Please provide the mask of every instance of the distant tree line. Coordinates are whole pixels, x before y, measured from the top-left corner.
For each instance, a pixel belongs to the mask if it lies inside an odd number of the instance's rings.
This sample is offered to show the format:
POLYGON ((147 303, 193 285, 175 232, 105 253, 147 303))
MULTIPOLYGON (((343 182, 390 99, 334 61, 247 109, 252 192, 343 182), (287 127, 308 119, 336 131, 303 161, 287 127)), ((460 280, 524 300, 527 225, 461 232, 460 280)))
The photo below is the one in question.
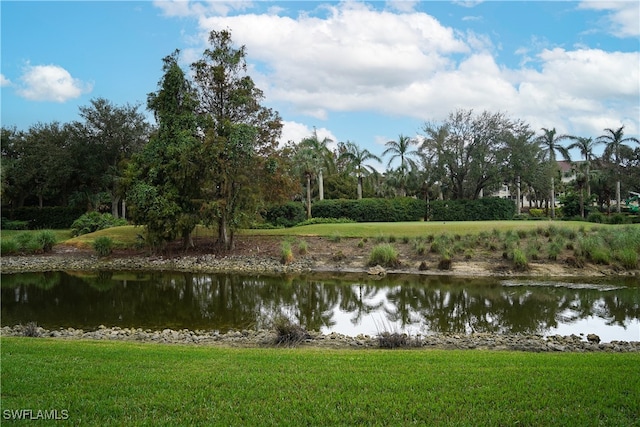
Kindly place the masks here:
POLYGON ((80 120, 69 123, 38 123, 25 130, 3 127, 1 131, 1 192, 4 217, 13 209, 25 206, 68 206, 90 211, 106 211, 147 227, 148 244, 160 248, 168 241, 181 237, 186 247, 192 245, 190 235, 197 223, 218 227, 220 243, 230 249, 234 244, 234 231, 257 222, 267 207, 293 201, 303 204, 309 218, 314 200, 409 197, 427 200, 468 200, 490 196, 506 185, 520 213, 523 202, 534 208, 547 208, 553 217, 558 193, 579 200, 579 214, 583 216, 595 204, 600 210, 611 209, 611 200, 619 212, 623 198, 630 191, 640 192, 640 141, 624 135, 624 127, 603 129, 603 134, 594 138, 557 134, 555 128, 532 129, 527 123, 500 113, 459 109, 450 113, 443 122, 425 122, 420 136, 399 135, 397 140, 387 142, 380 156, 351 141, 337 142, 319 138, 316 132, 301 141, 291 141, 278 147, 282 124, 279 113, 263 106, 264 95, 247 73, 245 46, 234 47, 229 30, 210 32, 209 46, 191 67, 191 80, 178 64, 179 50, 163 59, 162 75, 157 91, 148 95, 146 107, 155 115, 155 126, 147 122, 138 105, 116 105, 103 98, 92 99, 89 106, 80 107, 80 120), (564 182, 558 159, 569 161, 571 182, 564 182), (571 163, 570 149, 578 149, 580 158, 571 163), (600 144, 604 147, 600 156, 593 151, 600 144))

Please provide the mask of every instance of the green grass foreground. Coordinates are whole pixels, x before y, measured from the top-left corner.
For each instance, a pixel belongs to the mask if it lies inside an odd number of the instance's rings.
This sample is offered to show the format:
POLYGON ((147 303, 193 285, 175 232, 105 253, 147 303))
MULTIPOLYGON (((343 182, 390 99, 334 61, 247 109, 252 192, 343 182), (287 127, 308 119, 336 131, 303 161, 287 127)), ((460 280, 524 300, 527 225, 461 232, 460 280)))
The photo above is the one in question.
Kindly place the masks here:
POLYGON ((68 411, 68 424, 79 425, 352 425, 597 425, 626 426, 637 425, 640 415, 640 354, 527 353, 490 351, 384 350, 347 350, 264 348, 245 349, 89 341, 68 341, 47 339, 1 338, 2 372, 2 415, 5 423, 8 411, 23 409, 68 411))

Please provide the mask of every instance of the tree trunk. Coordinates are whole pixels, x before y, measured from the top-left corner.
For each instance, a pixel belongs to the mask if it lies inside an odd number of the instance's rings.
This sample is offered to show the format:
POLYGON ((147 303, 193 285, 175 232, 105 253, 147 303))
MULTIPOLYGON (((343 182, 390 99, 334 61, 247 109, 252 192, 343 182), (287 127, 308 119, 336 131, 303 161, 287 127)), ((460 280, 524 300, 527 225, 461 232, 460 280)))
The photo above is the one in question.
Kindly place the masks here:
POLYGON ((218 241, 225 249, 229 249, 229 238, 228 231, 227 227, 226 214, 223 213, 220 218, 218 226, 218 233, 219 231, 218 241))
POLYGON ((122 199, 122 203, 121 201, 122 207, 122 218, 125 219, 126 219, 126 204, 125 199, 122 199))
POLYGON ((521 193, 520 178, 519 175, 516 179, 516 211, 517 215, 521 215, 521 193))
POLYGON ((358 200, 362 199, 362 176, 358 175, 357 188, 357 198, 358 200))
POLYGON ((318 175, 319 195, 319 200, 323 200, 324 198, 323 176, 323 174, 322 169, 320 169, 318 175))
POLYGON ((112 214, 114 218, 119 218, 119 204, 121 199, 120 196, 115 195, 111 194, 110 196, 111 200, 111 204, 112 214))
POLYGON ((556 178, 552 177, 551 182, 551 194, 550 192, 551 197, 550 201, 551 207, 551 219, 555 219, 555 179, 556 178))
POLYGON ((311 219, 311 178, 309 174, 308 173, 306 177, 307 179, 307 219, 311 219))
POLYGON ((616 183, 616 191, 617 213, 621 213, 621 183, 619 179, 616 183))
POLYGON ((186 230, 183 230, 182 234, 183 248, 185 251, 190 248, 194 247, 194 245, 192 237, 190 232, 186 230))

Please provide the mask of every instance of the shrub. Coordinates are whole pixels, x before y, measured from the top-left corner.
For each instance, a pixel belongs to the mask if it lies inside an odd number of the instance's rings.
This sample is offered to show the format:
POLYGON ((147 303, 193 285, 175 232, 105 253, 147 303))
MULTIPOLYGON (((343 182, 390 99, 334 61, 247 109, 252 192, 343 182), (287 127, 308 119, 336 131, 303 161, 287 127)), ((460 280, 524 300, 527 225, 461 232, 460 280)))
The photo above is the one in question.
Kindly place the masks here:
POLYGON ((468 221, 491 220, 511 220, 515 214, 515 204, 512 200, 496 198, 483 198, 475 200, 438 200, 430 202, 431 214, 431 219, 435 221, 468 221))
POLYGON ((615 214, 610 216, 607 222, 610 224, 624 224, 628 223, 627 216, 617 213, 615 214))
POLYGON ((29 221, 13 220, 9 220, 6 218, 2 217, 1 225, 1 229, 6 230, 27 230, 29 225, 29 221))
POLYGON ((277 227, 282 226, 287 227, 291 227, 304 221, 306 217, 306 212, 304 207, 301 203, 291 202, 287 202, 287 203, 270 207, 265 213, 265 219, 270 223, 277 227))
POLYGON ((93 248, 100 257, 104 257, 108 256, 112 253, 113 247, 113 241, 110 237, 104 236, 96 238, 93 242, 93 248))
POLYGON ((389 332, 385 331, 378 335, 378 339, 379 347, 382 348, 392 349, 406 347, 409 345, 409 338, 407 334, 396 332, 389 332))
POLYGON ((452 261, 449 255, 445 253, 440 259, 438 263, 438 269, 441 270, 450 270, 452 265, 452 261))
POLYGON ((81 209, 65 207, 24 207, 14 209, 12 217, 14 220, 27 221, 30 229, 36 230, 39 229, 66 229, 70 227, 74 220, 84 212, 81 209))
POLYGON ((598 212, 592 212, 587 215, 586 219, 588 222, 597 223, 604 223, 605 221, 605 217, 602 213, 598 212))
POLYGON ((71 234, 75 237, 111 227, 127 225, 127 221, 123 219, 118 219, 107 213, 101 214, 94 211, 82 215, 76 220, 75 220, 71 226, 71 234))
POLYGON ((290 318, 284 315, 279 315, 273 322, 273 327, 276 333, 275 344, 278 345, 294 346, 302 342, 310 337, 309 333, 300 325, 291 320, 290 318))
POLYGON ((400 264, 399 259, 398 253, 394 247, 390 244, 380 244, 373 248, 369 258, 369 265, 380 265, 384 267, 396 267, 400 264))
POLYGON ((48 230, 44 230, 36 234, 35 239, 39 244, 44 252, 48 252, 51 251, 56 242, 56 238, 54 233, 48 230))
POLYGON ((546 213, 544 209, 537 209, 533 208, 529 210, 529 215, 534 218, 541 218, 546 217, 546 213))
POLYGON ((317 224, 328 224, 351 223, 355 223, 355 221, 351 219, 347 218, 325 218, 320 217, 316 218, 312 218, 301 222, 294 226, 301 226, 317 224))
POLYGON ((15 243, 16 242, 18 249, 18 251, 26 251, 29 246, 30 246, 33 239, 33 234, 28 232, 23 232, 25 233, 21 233, 17 234, 14 238, 15 243))
POLYGON ((405 197, 403 198, 384 199, 380 198, 368 198, 357 200, 337 199, 339 200, 324 200, 315 202, 312 207, 312 212, 314 217, 338 218, 348 218, 357 222, 383 222, 416 221, 424 218, 426 210, 426 205, 424 200, 405 197))

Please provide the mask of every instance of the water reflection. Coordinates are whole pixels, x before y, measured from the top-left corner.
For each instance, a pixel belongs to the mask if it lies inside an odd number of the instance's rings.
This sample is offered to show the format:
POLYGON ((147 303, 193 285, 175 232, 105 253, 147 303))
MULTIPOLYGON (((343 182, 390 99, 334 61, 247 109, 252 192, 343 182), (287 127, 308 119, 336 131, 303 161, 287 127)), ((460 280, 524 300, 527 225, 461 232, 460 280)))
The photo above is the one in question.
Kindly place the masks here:
POLYGON ((413 333, 469 333, 473 332, 545 334, 598 333, 603 340, 640 340, 640 288, 636 279, 622 279, 606 283, 551 282, 439 277, 390 276, 380 279, 361 276, 326 277, 316 276, 284 276, 280 277, 156 272, 119 272, 79 273, 48 272, 1 275, 2 323, 8 325, 33 321, 46 328, 71 327, 95 330, 99 325, 127 327, 220 330, 259 327, 282 311, 296 319, 308 329, 349 334, 375 334, 383 330, 406 331, 413 333))

